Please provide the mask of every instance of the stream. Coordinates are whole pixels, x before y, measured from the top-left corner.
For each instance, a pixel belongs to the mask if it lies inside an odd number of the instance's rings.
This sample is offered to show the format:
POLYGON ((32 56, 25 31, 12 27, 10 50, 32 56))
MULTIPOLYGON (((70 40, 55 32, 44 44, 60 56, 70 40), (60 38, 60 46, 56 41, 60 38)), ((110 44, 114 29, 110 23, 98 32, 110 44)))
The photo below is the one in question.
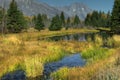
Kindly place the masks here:
POLYGON ((63 67, 70 67, 68 68, 73 67, 83 67, 85 65, 86 61, 83 59, 82 58, 80 55, 81 54, 75 54, 73 55, 72 55, 65 57, 61 60, 57 62, 49 63, 44 65, 44 69, 43 73, 45 76, 49 76, 50 74, 51 73, 56 71, 63 67))
MULTIPOLYGON (((49 77, 51 73, 56 71, 63 67, 70 67, 68 68, 75 67, 83 67, 85 65, 86 61, 85 60, 81 58, 80 54, 78 54, 80 53, 76 54, 64 57, 64 58, 56 62, 49 63, 44 65, 43 78, 42 80, 49 80, 50 77, 49 77)), ((18 71, 15 71, 11 73, 7 73, 7 74, 3 76, 1 80, 26 80, 26 76, 24 71, 20 70, 16 70, 18 71)), ((37 80, 36 78, 35 80, 37 80)))

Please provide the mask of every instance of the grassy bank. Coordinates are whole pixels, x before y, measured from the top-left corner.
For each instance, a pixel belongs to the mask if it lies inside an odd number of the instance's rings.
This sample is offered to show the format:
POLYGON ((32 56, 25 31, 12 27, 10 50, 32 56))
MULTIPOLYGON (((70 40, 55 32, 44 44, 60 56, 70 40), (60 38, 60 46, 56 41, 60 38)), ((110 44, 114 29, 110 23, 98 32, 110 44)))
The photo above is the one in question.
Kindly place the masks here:
POLYGON ((71 30, 66 30, 56 31, 52 31, 44 30, 39 32, 37 31, 30 31, 17 34, 10 34, 4 35, 8 37, 9 36, 16 36, 23 41, 27 41, 34 40, 35 41, 41 39, 39 38, 44 38, 53 36, 57 36, 60 35, 58 36, 63 35, 70 34, 83 33, 87 33, 96 32, 100 32, 98 30, 92 29, 69 29, 71 30))
POLYGON ((41 75, 42 75, 44 64, 50 62, 56 61, 64 57, 65 56, 75 53, 80 52, 85 49, 89 48, 92 43, 89 43, 85 42, 79 43, 75 41, 70 41, 69 43, 65 41, 66 42, 61 41, 59 42, 55 42, 39 41, 26 41, 22 42, 19 40, 14 37, 14 39, 13 40, 13 36, 11 40, 11 38, 6 40, 6 39, 1 42, 2 44, 0 46, 0 57, 1 61, 0 66, 0 74, 1 76, 5 74, 6 73, 20 69, 23 69, 26 73, 28 77, 35 77, 41 75), (18 44, 16 40, 18 40, 18 42, 18 44), (88 44, 90 45, 85 45, 88 44), (20 41, 20 44, 19 42, 20 41))
POLYGON ((41 42, 25 42, 17 43, 17 44, 11 41, 4 41, 6 42, 2 42, 2 44, 0 46, 0 57, 1 61, 0 66, 0 72, 1 70, 0 74, 1 76, 6 73, 19 69, 23 69, 26 73, 28 77, 34 77, 40 75, 42 75, 43 68, 44 64, 49 62, 56 61, 60 59, 64 56, 67 55, 67 51, 66 53, 61 47, 58 46, 60 45, 55 45, 55 43, 41 42))
MULTIPOLYGON (((52 73, 51 76, 54 80, 60 80, 58 79, 63 80, 74 80, 72 79, 77 80, 92 80, 90 79, 95 80, 97 80, 97 77, 96 79, 94 78, 93 78, 99 71, 103 69, 108 68, 108 66, 114 62, 116 58, 115 57, 114 55, 116 54, 115 51, 116 50, 111 50, 108 52, 104 51, 106 52, 101 53, 101 50, 99 53, 98 51, 96 52, 96 50, 92 50, 93 53, 98 53, 99 54, 94 54, 94 57, 92 54, 90 50, 91 55, 90 53, 90 56, 88 53, 87 56, 85 52, 85 54, 83 53, 81 53, 85 55, 84 56, 87 60, 87 64, 83 67, 78 67, 70 68, 64 67, 66 68, 62 68, 56 72, 52 73)), ((102 80, 101 78, 100 80, 102 80)))
POLYGON ((78 43, 77 41, 73 41, 67 42, 68 41, 51 42, 40 40, 38 40, 38 37, 45 37, 57 35, 71 34, 78 33, 92 32, 96 32, 96 30, 90 31, 92 30, 85 30, 81 29, 83 30, 72 30, 64 31, 51 32, 47 31, 35 32, 31 32, 16 34, 8 34, 4 35, 4 37, 1 36, 0 39, 0 62, 0 76, 1 76, 9 72, 11 72, 20 69, 24 70, 26 73, 27 77, 34 77, 42 75, 44 64, 50 62, 56 61, 71 53, 81 52, 83 50, 87 48, 89 48, 92 43, 84 42, 78 43))
POLYGON ((68 67, 62 68, 56 72, 52 73, 51 76, 54 80, 74 80, 72 79, 77 80, 118 80, 120 79, 119 70, 119 66, 116 67, 115 64, 120 65, 119 53, 119 49, 120 45, 117 43, 120 43, 119 36, 120 35, 116 35, 111 38, 107 40, 109 40, 107 44, 108 46, 112 46, 110 45, 113 44, 111 49, 107 48, 103 48, 99 47, 101 46, 103 41, 102 40, 100 37, 96 37, 96 41, 91 45, 93 46, 82 51, 82 54, 81 54, 83 58, 87 60, 87 65, 86 63, 85 67, 81 67, 67 68, 68 67))
POLYGON ((63 80, 74 80, 80 80, 78 79, 84 80, 88 80, 93 76, 95 75, 98 70, 103 68, 107 66, 103 64, 109 63, 108 64, 114 61, 114 55, 112 58, 111 56, 116 54, 116 48, 119 48, 120 45, 118 43, 120 42, 119 38, 118 40, 119 35, 116 35, 109 39, 107 44, 111 46, 111 44, 114 45, 114 48, 109 49, 105 48, 99 48, 102 46, 103 42, 101 37, 97 35, 96 34, 95 40, 94 42, 90 40, 86 41, 88 42, 68 41, 61 41, 55 42, 51 41, 39 40, 38 37, 45 37, 57 35, 72 34, 79 33, 92 32, 96 32, 96 30, 94 31, 86 30, 88 31, 82 30, 70 30, 66 31, 62 30, 64 31, 51 32, 47 31, 36 32, 32 32, 16 34, 7 34, 3 37, 0 37, 0 62, 0 76, 2 76, 7 73, 10 72, 20 69, 24 70, 26 73, 27 77, 32 77, 32 78, 43 75, 44 64, 49 62, 53 62, 58 60, 66 56, 74 53, 83 52, 82 54, 83 58, 87 59, 88 63, 84 68, 63 68, 56 72, 52 74, 52 77, 56 80, 60 79, 63 80))

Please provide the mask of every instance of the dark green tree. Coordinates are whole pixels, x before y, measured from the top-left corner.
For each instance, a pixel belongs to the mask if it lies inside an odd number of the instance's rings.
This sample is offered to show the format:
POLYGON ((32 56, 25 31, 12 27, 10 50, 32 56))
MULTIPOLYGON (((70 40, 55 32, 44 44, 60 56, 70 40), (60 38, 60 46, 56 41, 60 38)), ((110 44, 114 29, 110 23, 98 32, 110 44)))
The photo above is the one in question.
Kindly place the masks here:
POLYGON ((91 14, 87 14, 86 18, 85 19, 85 25, 87 26, 91 26, 91 14))
POLYGON ((39 15, 36 17, 34 17, 35 23, 35 29, 39 30, 37 31, 43 30, 45 26, 44 25, 41 14, 37 14, 39 15))
POLYGON ((51 24, 49 28, 50 31, 57 31, 62 29, 61 19, 60 19, 59 15, 56 15, 56 16, 52 18, 51 24))
POLYGON ((60 15, 62 26, 65 26, 65 19, 64 12, 61 12, 61 15, 60 15))
POLYGON ((85 25, 87 26, 91 26, 96 28, 103 27, 109 27, 110 26, 109 21, 110 23, 110 15, 111 17, 110 13, 106 14, 105 13, 100 11, 101 12, 95 11, 94 10, 92 14, 88 14, 85 19, 85 25))
POLYGON ((115 0, 114 3, 114 4, 112 12, 111 21, 112 27, 111 28, 113 31, 120 32, 120 0, 115 0))
POLYGON ((78 16, 76 15, 75 14, 74 23, 73 24, 77 26, 80 24, 80 20, 78 16))
POLYGON ((70 17, 67 18, 66 28, 65 26, 66 30, 70 27, 71 23, 70 17))
POLYGON ((107 16, 106 23, 106 27, 110 28, 111 26, 111 15, 110 11, 108 11, 107 16))
POLYGON ((17 2, 16 4, 15 0, 11 0, 13 1, 11 2, 9 8, 7 12, 7 28, 9 32, 17 33, 22 31, 22 30, 27 28, 26 23, 26 21, 23 14, 19 9, 18 11, 17 2))
POLYGON ((96 25, 96 27, 106 27, 107 19, 107 14, 105 14, 105 13, 100 11, 98 14, 98 19, 96 25))
POLYGON ((91 18, 92 22, 91 24, 95 27, 99 27, 98 26, 99 22, 98 24, 99 16, 99 15, 97 11, 93 11, 91 18))

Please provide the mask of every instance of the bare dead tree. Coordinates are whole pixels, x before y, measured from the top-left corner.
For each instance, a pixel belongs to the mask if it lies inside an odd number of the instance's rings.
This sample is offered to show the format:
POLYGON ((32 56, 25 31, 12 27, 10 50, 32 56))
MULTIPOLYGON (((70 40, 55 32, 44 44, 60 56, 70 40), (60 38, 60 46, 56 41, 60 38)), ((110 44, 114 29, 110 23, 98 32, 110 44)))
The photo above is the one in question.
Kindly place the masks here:
POLYGON ((3 0, 2 5, 2 9, 3 7, 2 12, 3 15, 2 20, 2 34, 4 37, 4 33, 5 29, 4 31, 5 27, 5 19, 6 21, 5 17, 6 19, 5 15, 6 17, 5 12, 5 0, 3 0))

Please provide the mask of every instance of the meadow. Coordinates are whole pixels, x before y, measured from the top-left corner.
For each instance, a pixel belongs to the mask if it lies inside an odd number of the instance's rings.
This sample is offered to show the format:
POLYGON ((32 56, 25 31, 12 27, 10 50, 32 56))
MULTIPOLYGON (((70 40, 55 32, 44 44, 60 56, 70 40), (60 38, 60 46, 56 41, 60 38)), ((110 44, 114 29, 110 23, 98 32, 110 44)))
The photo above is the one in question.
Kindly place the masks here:
POLYGON ((1 77, 7 73, 16 71, 17 70, 21 70, 25 71, 27 78, 35 78, 43 75, 44 65, 45 64, 50 62, 54 62, 59 60, 66 56, 71 55, 76 53, 80 53, 81 54, 83 58, 87 60, 87 65, 86 63, 85 67, 79 67, 69 68, 65 67, 51 74, 51 77, 55 80, 90 80, 96 78, 95 80, 99 80, 102 78, 107 76, 107 73, 106 68, 111 70, 112 69, 120 64, 120 60, 118 57, 120 44, 119 35, 116 35, 109 39, 108 38, 107 45, 110 46, 111 46, 111 48, 101 47, 103 43, 102 39, 100 36, 96 35, 95 40, 94 42, 90 40, 86 42, 86 41, 81 42, 75 41, 56 41, 58 42, 52 41, 42 40, 39 38, 46 38, 52 36, 58 35, 73 34, 78 33, 82 33, 99 32, 95 30, 80 29, 82 30, 76 29, 73 30, 69 30, 65 31, 66 30, 58 31, 49 31, 45 30, 40 32, 35 31, 25 32, 17 34, 5 34, 3 37, 1 34, 0 39, 0 77, 1 77), (106 71, 106 76, 100 77, 98 75, 102 74, 101 73, 101 70, 106 71), (116 65, 113 64, 116 63, 116 65))

